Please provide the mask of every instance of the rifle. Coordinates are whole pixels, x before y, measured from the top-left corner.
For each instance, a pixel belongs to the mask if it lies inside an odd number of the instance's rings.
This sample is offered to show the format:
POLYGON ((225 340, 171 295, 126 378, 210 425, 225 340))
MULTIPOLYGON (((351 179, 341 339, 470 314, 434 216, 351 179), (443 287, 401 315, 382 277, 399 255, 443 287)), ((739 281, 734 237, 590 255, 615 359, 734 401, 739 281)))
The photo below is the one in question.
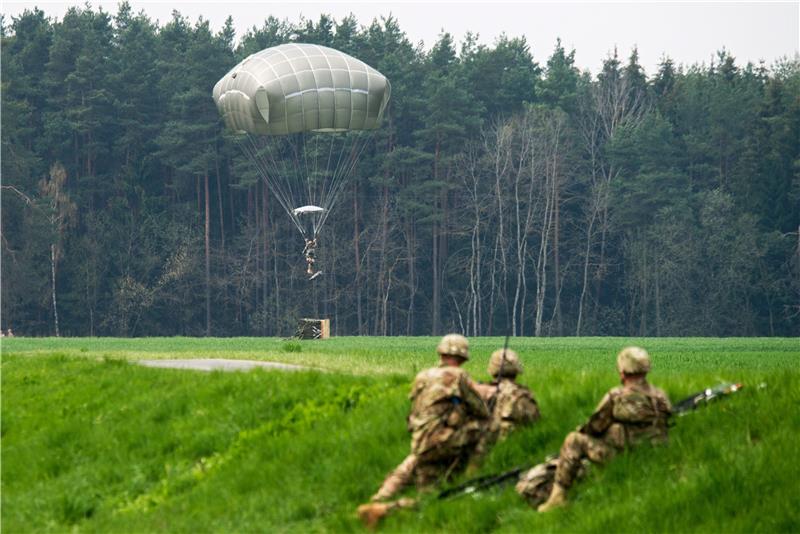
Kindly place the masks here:
POLYGON ((673 406, 673 415, 682 416, 696 409, 702 405, 708 404, 718 399, 731 395, 744 387, 739 383, 723 383, 711 388, 707 388, 680 401, 673 406))
POLYGON ((490 487, 497 486, 509 481, 516 481, 521 473, 532 467, 529 463, 498 474, 487 475, 475 478, 453 487, 441 491, 436 498, 441 499, 446 499, 452 496, 470 494, 490 487))
MULTIPOLYGON (((501 485, 510 481, 516 482, 521 474, 535 466, 531 464, 526 464, 501 473, 482 476, 468 480, 456 486, 442 490, 438 495, 437 499, 446 499, 454 496, 470 494, 492 487, 501 485)), ((743 388, 743 384, 735 383, 723 383, 711 388, 707 388, 680 401, 673 406, 673 415, 681 416, 715 400, 729 396, 743 388)), ((557 455, 549 455, 545 461, 549 461, 557 457, 557 455)))

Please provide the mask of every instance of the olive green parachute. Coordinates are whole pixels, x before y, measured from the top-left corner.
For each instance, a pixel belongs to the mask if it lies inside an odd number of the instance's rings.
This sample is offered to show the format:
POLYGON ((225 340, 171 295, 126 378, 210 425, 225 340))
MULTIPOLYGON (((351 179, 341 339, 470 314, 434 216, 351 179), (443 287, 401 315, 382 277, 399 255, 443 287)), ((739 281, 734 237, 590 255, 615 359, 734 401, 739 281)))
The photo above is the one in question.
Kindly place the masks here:
POLYGON ((255 134, 274 135, 307 132, 361 130, 375 129, 379 126, 390 97, 390 83, 381 73, 359 60, 331 48, 310 44, 286 44, 263 50, 250 56, 230 70, 214 87, 213 97, 229 129, 255 134))
POLYGON ((337 50, 312 44, 290 43, 266 49, 251 55, 234 67, 213 88, 213 98, 226 125, 288 215, 304 237, 316 237, 369 141, 373 130, 379 127, 390 98, 391 84, 381 73, 363 62, 337 50), (308 206, 319 208, 314 210, 303 209, 308 206))

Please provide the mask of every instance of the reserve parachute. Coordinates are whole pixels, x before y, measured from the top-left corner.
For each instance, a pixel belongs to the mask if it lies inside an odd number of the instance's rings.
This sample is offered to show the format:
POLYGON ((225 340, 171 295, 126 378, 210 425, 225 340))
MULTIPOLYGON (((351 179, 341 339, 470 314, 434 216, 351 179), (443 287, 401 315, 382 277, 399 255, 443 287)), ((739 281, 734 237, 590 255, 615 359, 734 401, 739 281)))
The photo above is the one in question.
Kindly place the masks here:
POLYGON ((228 128, 233 132, 239 145, 304 238, 308 274, 314 276, 314 254, 318 235, 355 167, 374 130, 380 126, 391 92, 389 81, 378 71, 361 61, 339 51, 319 45, 292 43, 266 49, 251 55, 230 70, 213 88, 213 98, 228 128))

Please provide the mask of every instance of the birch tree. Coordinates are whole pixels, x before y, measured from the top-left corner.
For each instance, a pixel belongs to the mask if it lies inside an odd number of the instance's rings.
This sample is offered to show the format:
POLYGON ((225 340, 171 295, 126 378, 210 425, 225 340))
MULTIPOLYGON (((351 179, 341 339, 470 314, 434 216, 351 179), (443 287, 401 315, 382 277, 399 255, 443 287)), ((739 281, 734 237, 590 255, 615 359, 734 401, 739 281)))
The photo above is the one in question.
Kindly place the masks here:
POLYGON ((57 280, 58 264, 63 255, 63 248, 64 234, 67 227, 73 223, 77 210, 76 204, 70 200, 70 196, 66 191, 67 174, 65 168, 59 163, 54 163, 50 169, 49 177, 40 181, 39 186, 41 197, 47 209, 47 217, 52 233, 50 248, 51 285, 51 299, 55 337, 60 337, 57 291, 57 280))

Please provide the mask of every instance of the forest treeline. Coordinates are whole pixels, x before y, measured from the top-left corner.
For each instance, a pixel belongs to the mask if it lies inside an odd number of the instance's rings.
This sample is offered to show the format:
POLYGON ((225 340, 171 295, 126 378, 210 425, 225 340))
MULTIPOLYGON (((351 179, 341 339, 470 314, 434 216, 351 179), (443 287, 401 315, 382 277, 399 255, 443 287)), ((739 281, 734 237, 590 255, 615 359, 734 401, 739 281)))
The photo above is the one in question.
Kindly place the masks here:
POLYGON ((362 26, 355 18, 287 21, 268 18, 236 37, 231 18, 217 34, 204 19, 192 23, 178 13, 161 26, 122 2, 116 14, 76 6, 57 22, 38 9, 2 23, 2 326, 24 335, 114 336, 289 335, 303 316, 331 317, 335 335, 426 335, 458 330, 469 335, 578 335, 709 336, 798 335, 800 328, 800 66, 797 58, 776 58, 772 64, 740 64, 723 49, 710 64, 682 66, 664 57, 656 73, 645 73, 635 51, 608 54, 600 73, 581 72, 562 43, 528 43, 524 38, 502 37, 487 47, 469 33, 460 45, 446 32, 429 48, 411 42, 391 16, 362 26), (210 94, 216 81, 250 53, 291 41, 327 45, 367 62, 392 81, 392 97, 381 128, 375 132, 321 234, 318 261, 325 275, 308 282, 299 234, 222 123, 210 94))

